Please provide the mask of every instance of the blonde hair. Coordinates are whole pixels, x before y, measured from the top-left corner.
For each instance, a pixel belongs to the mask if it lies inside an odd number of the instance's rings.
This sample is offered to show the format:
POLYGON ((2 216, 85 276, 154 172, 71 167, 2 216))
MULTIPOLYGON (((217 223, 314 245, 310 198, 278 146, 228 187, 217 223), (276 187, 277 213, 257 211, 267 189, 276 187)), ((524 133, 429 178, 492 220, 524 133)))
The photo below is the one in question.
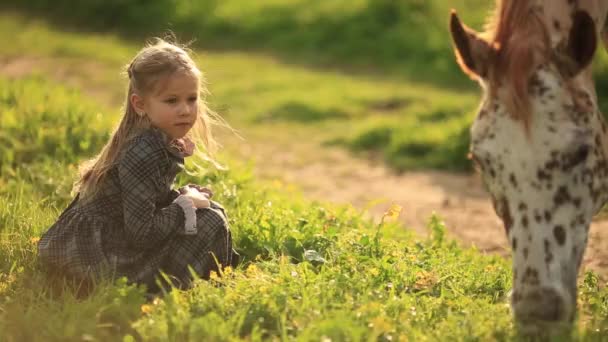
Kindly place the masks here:
POLYGON ((218 146, 211 133, 211 125, 217 123, 226 124, 222 119, 208 108, 204 98, 208 94, 203 75, 189 55, 187 48, 160 38, 154 38, 141 49, 126 68, 126 73, 128 77, 128 86, 122 119, 109 140, 96 157, 81 164, 80 169, 80 177, 73 190, 80 192, 81 198, 87 198, 96 194, 107 174, 116 163, 126 143, 152 125, 146 115, 139 115, 133 107, 130 100, 132 94, 136 93, 142 95, 150 94, 159 88, 159 84, 170 76, 178 72, 187 73, 197 78, 199 85, 198 108, 197 119, 193 127, 187 135, 197 146, 195 154, 202 159, 212 163, 215 167, 220 167, 212 157, 218 146))

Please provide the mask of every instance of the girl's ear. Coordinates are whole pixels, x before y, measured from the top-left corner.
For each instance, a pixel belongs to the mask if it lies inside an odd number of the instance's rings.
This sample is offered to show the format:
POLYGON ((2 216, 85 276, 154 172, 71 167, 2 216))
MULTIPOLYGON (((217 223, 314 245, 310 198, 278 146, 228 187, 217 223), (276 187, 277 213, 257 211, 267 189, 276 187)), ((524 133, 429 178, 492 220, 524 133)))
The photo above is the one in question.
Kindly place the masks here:
POLYGON ((145 114, 144 101, 144 99, 136 93, 132 93, 129 99, 131 105, 140 116, 145 114))

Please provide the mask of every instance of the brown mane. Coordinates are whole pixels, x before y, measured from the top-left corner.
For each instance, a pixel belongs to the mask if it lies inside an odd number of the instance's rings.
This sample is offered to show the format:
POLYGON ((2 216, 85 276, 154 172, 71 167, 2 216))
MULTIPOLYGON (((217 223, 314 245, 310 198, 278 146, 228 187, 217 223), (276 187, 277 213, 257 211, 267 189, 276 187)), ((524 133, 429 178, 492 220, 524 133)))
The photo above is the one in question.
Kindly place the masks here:
POLYGON ((533 5, 533 0, 497 0, 495 13, 488 20, 483 36, 491 45, 495 47, 497 52, 490 68, 489 78, 490 82, 490 92, 495 93, 500 85, 505 85, 506 92, 504 96, 505 104, 514 119, 522 120, 527 129, 529 124, 531 113, 528 91, 529 87, 529 77, 539 64, 545 60, 549 46, 549 38, 542 21, 533 5))

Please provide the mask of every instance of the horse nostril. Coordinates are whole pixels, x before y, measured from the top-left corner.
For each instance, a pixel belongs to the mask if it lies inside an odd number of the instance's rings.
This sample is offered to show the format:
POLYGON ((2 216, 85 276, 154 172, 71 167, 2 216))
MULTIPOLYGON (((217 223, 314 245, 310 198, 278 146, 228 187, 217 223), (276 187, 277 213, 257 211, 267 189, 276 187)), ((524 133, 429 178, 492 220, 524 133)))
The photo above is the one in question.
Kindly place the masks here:
POLYGON ((517 296, 518 300, 513 302, 513 307, 515 316, 518 321, 523 324, 532 324, 539 321, 548 322, 555 322, 568 320, 570 316, 567 311, 565 299, 556 290, 549 288, 540 288, 526 293, 522 296, 517 296))

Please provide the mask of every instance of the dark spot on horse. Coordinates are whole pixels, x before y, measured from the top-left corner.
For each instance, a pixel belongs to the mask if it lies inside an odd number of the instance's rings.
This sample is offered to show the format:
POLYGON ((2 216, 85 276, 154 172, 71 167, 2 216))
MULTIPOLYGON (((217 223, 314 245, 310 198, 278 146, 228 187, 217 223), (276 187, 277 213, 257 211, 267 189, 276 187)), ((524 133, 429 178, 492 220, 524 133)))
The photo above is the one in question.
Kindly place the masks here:
POLYGON ((556 19, 553 20, 553 25, 556 30, 560 30, 561 26, 560 22, 556 19))
POLYGON ((537 210, 535 210, 534 213, 534 218, 536 222, 536 223, 540 224, 542 220, 542 217, 539 211, 537 210))
POLYGON ((527 267, 522 280, 523 283, 527 283, 533 285, 539 285, 538 272, 536 269, 529 267, 527 267))
POLYGON ((537 177, 539 181, 551 181, 552 178, 551 175, 546 172, 542 169, 538 169, 537 172, 537 177))
POLYGON ((528 219, 527 215, 524 215, 521 220, 521 225, 522 223, 523 228, 528 229, 529 222, 528 219))
POLYGON ((525 211, 527 210, 527 206, 524 202, 520 202, 519 206, 518 207, 519 210, 521 211, 525 211))
POLYGON ((549 223, 549 221, 550 223, 552 219, 552 215, 551 214, 547 209, 544 213, 545 220, 549 223))
POLYGON ((504 197, 497 201, 492 198, 492 203, 497 214, 503 221, 505 228, 507 236, 510 231, 513 224, 513 218, 511 215, 508 201, 504 197))
POLYGON ((515 237, 513 237, 512 242, 512 247, 513 251, 516 251, 517 247, 517 238, 515 237))
POLYGON ((510 173, 509 178, 510 181, 513 187, 517 188, 518 183, 516 178, 514 174, 515 173, 510 173))
POLYGON ((545 263, 548 265, 553 259, 553 255, 550 249, 550 242, 546 239, 544 239, 544 245, 545 259, 545 263))
POLYGON ((565 242, 566 236, 566 232, 562 225, 556 225, 553 230, 553 234, 557 242, 560 246, 563 246, 565 242))
POLYGON ((555 206, 560 206, 567 202, 569 202, 571 199, 570 195, 567 188, 564 186, 560 186, 556 192, 553 199, 554 201, 555 206))
POLYGON ((526 260, 528 257, 529 252, 527 247, 524 247, 523 251, 523 255, 526 260))

